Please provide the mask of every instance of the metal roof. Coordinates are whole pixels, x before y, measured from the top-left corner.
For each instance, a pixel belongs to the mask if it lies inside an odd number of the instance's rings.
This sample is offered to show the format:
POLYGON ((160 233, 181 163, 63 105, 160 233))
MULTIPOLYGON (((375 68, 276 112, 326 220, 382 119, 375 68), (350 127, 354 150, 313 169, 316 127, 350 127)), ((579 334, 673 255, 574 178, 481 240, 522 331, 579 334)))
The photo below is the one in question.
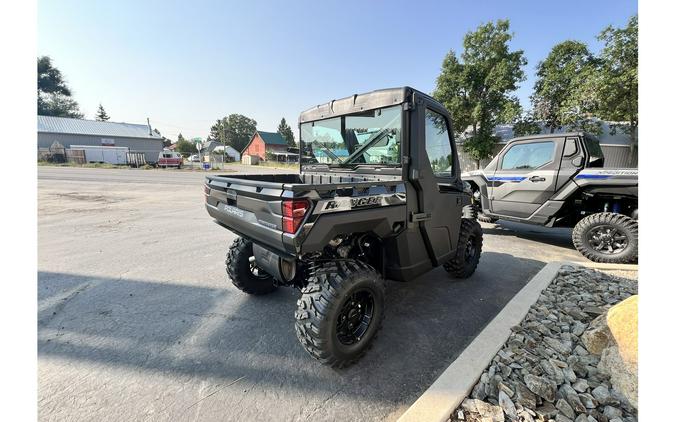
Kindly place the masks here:
POLYGON ((287 143, 281 134, 277 132, 272 132, 256 131, 260 136, 265 144, 278 145, 286 145, 287 143))
POLYGON ((55 133, 100 136, 123 137, 151 139, 163 139, 160 135, 152 131, 150 127, 146 124, 136 124, 120 122, 106 122, 91 120, 69 118, 38 115, 38 133, 55 133))

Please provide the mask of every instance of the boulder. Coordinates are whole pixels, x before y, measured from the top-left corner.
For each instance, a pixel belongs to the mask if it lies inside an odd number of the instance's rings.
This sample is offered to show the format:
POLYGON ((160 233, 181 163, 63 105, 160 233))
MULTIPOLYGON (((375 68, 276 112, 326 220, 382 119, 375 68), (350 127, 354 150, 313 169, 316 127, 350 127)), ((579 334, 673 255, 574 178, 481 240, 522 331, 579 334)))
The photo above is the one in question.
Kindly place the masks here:
POLYGON ((598 369, 610 375, 612 386, 636 409, 638 405, 638 364, 637 360, 638 350, 637 338, 638 334, 638 296, 634 295, 615 305, 607 311, 607 324, 612 337, 612 343, 602 353, 598 369))

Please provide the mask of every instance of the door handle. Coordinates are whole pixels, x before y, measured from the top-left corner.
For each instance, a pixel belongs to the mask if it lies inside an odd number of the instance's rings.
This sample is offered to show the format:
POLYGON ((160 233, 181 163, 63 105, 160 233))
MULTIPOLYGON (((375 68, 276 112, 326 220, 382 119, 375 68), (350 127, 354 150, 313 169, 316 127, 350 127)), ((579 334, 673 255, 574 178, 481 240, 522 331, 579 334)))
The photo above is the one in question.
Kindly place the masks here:
POLYGON ((530 181, 535 182, 542 182, 546 180, 546 178, 538 176, 533 176, 529 178, 530 181))

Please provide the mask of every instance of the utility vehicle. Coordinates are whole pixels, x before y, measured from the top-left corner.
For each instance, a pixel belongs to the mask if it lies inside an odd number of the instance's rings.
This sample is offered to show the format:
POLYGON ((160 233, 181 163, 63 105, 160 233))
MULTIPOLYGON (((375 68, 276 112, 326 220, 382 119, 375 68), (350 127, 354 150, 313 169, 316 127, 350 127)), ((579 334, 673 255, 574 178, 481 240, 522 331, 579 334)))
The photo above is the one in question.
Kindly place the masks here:
POLYGON ((604 158, 598 140, 588 133, 575 132, 528 136, 512 139, 484 169, 464 173, 461 178, 470 184, 479 220, 486 222, 495 222, 500 219, 550 227, 574 227, 572 235, 574 245, 579 252, 592 261, 607 263, 634 263, 638 255, 638 170, 634 169, 603 168, 604 158))
POLYGON ((468 278, 476 269, 482 249, 482 229, 466 210, 471 207, 471 197, 462 184, 449 115, 442 105, 424 93, 407 87, 375 91, 332 101, 305 111, 299 117, 301 160, 299 174, 230 175, 207 176, 205 188, 206 209, 218 224, 239 235, 230 247, 226 262, 227 273, 234 286, 246 293, 258 295, 272 292, 279 286, 291 286, 302 290, 295 314, 295 328, 298 339, 309 354, 324 364, 340 367, 355 363, 370 346, 382 323, 385 301, 385 280, 410 281, 440 265, 454 278, 468 278))

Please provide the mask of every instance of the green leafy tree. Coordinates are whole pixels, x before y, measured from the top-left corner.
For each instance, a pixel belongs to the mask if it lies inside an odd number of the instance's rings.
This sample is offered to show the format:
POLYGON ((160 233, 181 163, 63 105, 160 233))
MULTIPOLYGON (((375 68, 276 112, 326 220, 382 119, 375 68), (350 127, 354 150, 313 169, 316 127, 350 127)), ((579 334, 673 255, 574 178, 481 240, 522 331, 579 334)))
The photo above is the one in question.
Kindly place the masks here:
POLYGON ((463 41, 464 50, 459 61, 454 51, 450 51, 446 56, 433 94, 450 112, 456 134, 461 135, 468 127, 470 132, 464 144, 464 151, 478 163, 491 155, 495 144, 500 139, 493 134, 496 124, 511 122, 515 119, 520 108, 517 100, 512 94, 526 77, 522 69, 527 63, 522 50, 511 51, 509 44, 513 37, 508 20, 499 20, 479 26, 474 32, 467 32, 463 41))
POLYGON ((37 111, 39 115, 63 117, 82 118, 83 114, 80 112, 78 103, 72 97, 72 93, 59 69, 54 66, 49 56, 42 56, 37 58, 37 111))
POLYGON ((179 133, 177 138, 176 147, 175 149, 181 154, 186 155, 197 153, 198 151, 194 143, 187 140, 183 137, 182 133, 179 133))
POLYGON ((534 118, 543 122, 551 134, 564 125, 570 125, 574 126, 583 125, 584 117, 588 112, 585 102, 587 98, 579 97, 584 94, 583 85, 588 74, 594 72, 596 67, 596 61, 588 49, 587 45, 581 42, 569 40, 556 44, 546 58, 537 65, 536 80, 531 98, 534 110, 534 118))
POLYGON ((100 103, 96 114, 96 120, 99 121, 108 121, 110 118, 105 110, 101 104, 100 103))
POLYGON ((257 122, 246 116, 238 114, 232 114, 219 119, 212 127, 208 139, 218 141, 230 146, 240 151, 247 145, 256 130, 257 122))
POLYGON ((278 127, 278 131, 286 141, 289 147, 295 147, 297 146, 294 138, 294 134, 291 128, 287 123, 284 117, 282 117, 281 121, 278 127))
POLYGON ((603 30, 597 38, 605 44, 600 54, 600 65, 597 79, 595 85, 597 96, 597 112, 600 118, 616 123, 609 124, 613 135, 618 130, 629 135, 631 143, 631 159, 633 159, 638 141, 638 16, 632 16, 625 28, 615 28, 610 26, 603 30))

